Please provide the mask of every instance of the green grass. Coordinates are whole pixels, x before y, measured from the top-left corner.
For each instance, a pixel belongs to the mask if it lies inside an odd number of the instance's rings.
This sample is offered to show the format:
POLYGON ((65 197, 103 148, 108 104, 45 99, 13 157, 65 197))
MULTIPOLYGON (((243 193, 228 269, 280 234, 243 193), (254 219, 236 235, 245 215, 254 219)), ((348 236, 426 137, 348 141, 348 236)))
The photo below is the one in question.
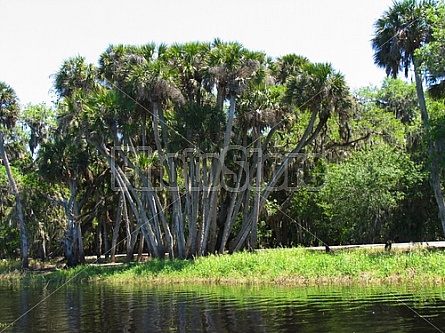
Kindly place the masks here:
MULTIPOLYGON (((140 284, 148 282, 152 284, 173 283, 253 284, 294 285, 329 285, 378 284, 388 283, 393 284, 445 284, 445 251, 439 250, 413 249, 409 251, 395 250, 391 252, 374 249, 343 250, 328 254, 321 251, 311 251, 300 247, 290 249, 282 249, 260 250, 256 252, 240 252, 230 255, 215 255, 188 260, 151 260, 146 262, 112 266, 88 265, 66 270, 62 269, 43 274, 34 272, 15 275, 19 279, 25 277, 37 280, 67 282, 90 282, 99 281, 114 284, 140 284)), ((9 275, 0 269, 0 278, 9 275)))
POLYGON ((25 275, 23 271, 21 269, 21 262, 17 261, 5 260, 0 260, 0 281, 3 280, 9 280, 14 281, 22 279, 25 275))

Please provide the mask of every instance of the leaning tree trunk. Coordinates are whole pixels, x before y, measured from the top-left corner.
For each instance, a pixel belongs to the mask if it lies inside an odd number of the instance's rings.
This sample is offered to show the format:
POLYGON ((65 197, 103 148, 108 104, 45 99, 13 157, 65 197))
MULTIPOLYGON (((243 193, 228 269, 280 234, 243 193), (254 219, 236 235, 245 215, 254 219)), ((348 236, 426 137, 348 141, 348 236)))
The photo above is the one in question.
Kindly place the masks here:
POLYGON ((209 214, 207 220, 205 223, 205 230, 201 248, 201 255, 205 254, 206 250, 211 253, 215 251, 217 232, 217 200, 220 193, 217 186, 221 186, 221 176, 222 170, 230 142, 232 131, 235 111, 236 95, 232 94, 230 97, 229 111, 222 149, 219 156, 219 160, 216 166, 216 170, 213 176, 212 182, 209 188, 210 195, 209 206, 209 214))
POLYGON ((67 220, 67 225, 66 236, 62 242, 66 245, 66 255, 67 263, 69 267, 73 267, 80 263, 81 264, 85 264, 85 256, 83 247, 83 243, 81 226, 81 222, 79 219, 79 208, 77 204, 76 198, 77 188, 77 176, 72 177, 74 178, 68 180, 68 186, 70 190, 70 196, 69 200, 64 203, 65 212, 67 220))
POLYGON ((243 245, 251 229, 252 224, 256 214, 260 214, 266 203, 268 197, 277 184, 280 178, 284 173, 288 167, 292 159, 300 152, 303 147, 313 140, 319 131, 318 130, 324 123, 321 118, 316 130, 315 129, 311 135, 317 116, 317 112, 313 110, 310 121, 303 135, 296 146, 285 158, 278 168, 273 173, 264 190, 262 190, 259 200, 258 211, 252 210, 248 217, 244 218, 242 229, 237 236, 231 247, 232 252, 238 251, 243 245))
MULTIPOLYGON (((441 185, 440 166, 437 159, 438 159, 436 145, 432 138, 430 138, 429 147, 429 155, 431 160, 430 169, 430 180, 434 193, 437 205, 438 205, 439 216, 441 223, 443 232, 445 235, 445 204, 441 185)), ((427 135, 428 135, 430 131, 429 118, 427 110, 426 105, 421 76, 418 64, 415 60, 414 62, 414 69, 416 85, 416 89, 418 100, 419 105, 421 112, 421 117, 423 126, 427 135)))
MULTIPOLYGON (((182 209, 182 202, 177 179, 177 168, 172 157, 169 153, 168 138, 167 127, 162 108, 161 103, 154 103, 154 122, 157 126, 157 116, 159 117, 159 121, 161 128, 163 142, 165 151, 168 155, 166 159, 168 167, 167 171, 170 185, 169 192, 171 193, 172 203, 171 203, 173 211, 172 218, 176 239, 179 258, 186 258, 186 252, 185 227, 182 209)), ((159 152, 160 156, 162 156, 160 150, 159 152)), ((170 258, 173 259, 173 258, 170 254, 170 258)))
POLYGON ((25 225, 22 205, 19 193, 18 188, 15 181, 9 164, 9 160, 6 153, 4 145, 4 139, 3 134, 0 130, 0 154, 3 160, 4 165, 6 170, 10 185, 14 194, 16 202, 16 207, 19 223, 19 228, 21 237, 22 261, 22 268, 28 268, 29 264, 28 253, 28 245, 25 225))
POLYGON ((262 178, 262 172, 263 158, 261 148, 261 134, 259 128, 255 128, 254 130, 256 133, 255 137, 256 143, 257 153, 256 176, 256 185, 254 188, 254 202, 252 223, 251 230, 251 239, 250 246, 251 250, 255 250, 257 246, 257 236, 258 224, 260 208, 261 192, 262 178))
POLYGON ((122 218, 122 213, 124 202, 123 194, 121 193, 120 192, 118 207, 116 215, 115 223, 113 231, 111 249, 110 260, 113 264, 115 262, 116 254, 117 240, 119 235, 119 231, 122 218))

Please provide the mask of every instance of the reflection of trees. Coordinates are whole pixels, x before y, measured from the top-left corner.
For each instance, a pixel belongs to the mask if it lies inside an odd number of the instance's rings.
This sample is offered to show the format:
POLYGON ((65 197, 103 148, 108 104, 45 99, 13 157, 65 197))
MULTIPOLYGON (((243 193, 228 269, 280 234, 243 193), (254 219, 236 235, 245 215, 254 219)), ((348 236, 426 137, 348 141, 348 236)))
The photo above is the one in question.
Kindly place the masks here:
POLYGON ((429 317, 437 327, 444 325, 445 301, 440 290, 426 289, 424 294, 413 295, 408 291, 398 288, 391 291, 371 290, 364 288, 303 288, 297 289, 261 288, 249 290, 245 288, 190 287, 110 287, 97 285, 65 286, 52 295, 55 286, 34 286, 23 288, 3 288, 0 284, 0 322, 6 322, 24 313, 42 300, 41 304, 17 321, 13 327, 6 332, 105 332, 151 332, 216 332, 220 333, 279 332, 344 332, 348 331, 371 332, 387 332, 390 326, 392 332, 423 331, 429 325, 400 302, 400 298, 423 315, 433 314, 437 317, 429 317))
POLYGON ((83 295, 80 293, 78 288, 73 288, 68 286, 66 290, 66 301, 65 306, 67 327, 71 332, 80 332, 81 322, 81 312, 83 309, 83 295))

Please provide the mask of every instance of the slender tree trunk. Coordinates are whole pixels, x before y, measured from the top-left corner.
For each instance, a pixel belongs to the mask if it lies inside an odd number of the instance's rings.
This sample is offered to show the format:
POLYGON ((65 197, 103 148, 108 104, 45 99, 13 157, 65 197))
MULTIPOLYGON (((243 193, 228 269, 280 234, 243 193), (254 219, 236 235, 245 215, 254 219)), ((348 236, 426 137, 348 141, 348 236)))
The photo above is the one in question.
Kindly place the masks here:
MULTIPOLYGON (((309 143, 315 138, 322 124, 321 122, 313 132, 316 119, 317 119, 317 112, 313 111, 311 117, 310 121, 303 135, 294 149, 289 153, 287 155, 279 167, 274 172, 267 185, 261 194, 258 209, 258 213, 260 213, 265 204, 267 199, 288 167, 291 160, 300 152, 303 147, 309 143)), ((243 245, 248 235, 249 227, 252 224, 254 216, 254 211, 253 209, 249 216, 245 216, 245 221, 243 221, 243 226, 244 226, 238 235, 232 246, 232 250, 235 251, 239 250, 243 245)))
POLYGON ((255 137, 257 150, 256 175, 256 185, 254 189, 255 193, 254 200, 253 214, 251 232, 251 250, 255 250, 257 246, 257 234, 258 224, 260 209, 261 191, 262 179, 262 171, 263 159, 261 145, 261 134, 259 128, 253 129, 256 133, 255 137))
POLYGON ((199 180, 200 176, 200 160, 196 161, 194 159, 191 163, 191 167, 193 168, 191 175, 192 186, 191 193, 192 202, 191 207, 191 218, 189 230, 194 233, 190 235, 191 250, 187 256, 190 256, 190 253, 196 254, 197 250, 197 246, 198 230, 197 226, 198 224, 198 218, 200 206, 201 191, 199 190, 200 186, 199 180))
MULTIPOLYGON (((430 167, 430 180, 438 207, 439 216, 443 232, 445 235, 445 204, 442 187, 441 183, 440 166, 437 160, 438 159, 436 145, 433 138, 429 138, 429 154, 431 162, 430 167)), ((416 89, 423 126, 427 135, 428 135, 430 131, 429 116, 427 111, 423 87, 422 79, 419 67, 417 61, 413 61, 414 65, 414 69, 416 85, 416 89)))
POLYGON ((142 233, 140 233, 140 236, 138 248, 137 262, 142 262, 143 256, 144 237, 142 233))
POLYGON ((217 231, 217 199, 220 194, 221 189, 218 190, 218 186, 221 186, 221 174, 230 142, 232 131, 235 109, 236 97, 233 93, 230 97, 230 101, 228 117, 224 139, 222 149, 217 163, 215 172, 212 178, 211 189, 209 204, 209 211, 210 213, 208 217, 209 220, 205 223, 208 225, 208 232, 204 235, 205 243, 203 244, 207 244, 207 240, 209 240, 208 252, 214 252, 216 243, 217 231))
POLYGON ((0 130, 0 154, 3 160, 3 163, 5 167, 11 188, 15 197, 17 214, 19 222, 19 226, 21 241, 22 263, 22 268, 29 268, 28 248, 28 244, 25 224, 23 210, 21 201, 19 191, 11 170, 8 157, 7 156, 4 145, 4 135, 0 130))
POLYGON ((213 157, 207 156, 202 160, 202 182, 203 186, 202 197, 202 221, 201 226, 199 231, 198 246, 198 251, 197 255, 203 255, 206 253, 207 245, 207 240, 209 225, 210 217, 209 219, 210 209, 210 204, 211 180, 213 176, 213 169, 214 171, 213 162, 213 157), (209 162, 209 158, 211 159, 209 162))
MULTIPOLYGON (((120 226, 122 218, 122 213, 124 201, 122 191, 119 196, 119 202, 116 216, 112 239, 111 248, 111 253, 110 260, 113 264, 115 261, 116 249, 117 245, 117 241, 119 233, 120 226)), ((126 241, 130 241, 130 238, 129 240, 126 241)))
POLYGON ((414 61, 414 70, 416 85, 416 90, 419 106, 421 113, 421 119, 424 127, 428 132, 429 130, 429 116, 427 111, 424 93, 422 79, 419 67, 416 61, 414 61))
POLYGON ((147 241, 148 248, 152 256, 156 258, 164 257, 164 249, 161 240, 157 239, 156 235, 157 233, 152 229, 159 227, 150 223, 146 210, 135 189, 131 185, 125 174, 120 168, 112 157, 103 143, 96 144, 96 148, 101 154, 107 158, 111 171, 117 182, 119 187, 123 192, 137 220, 138 227, 142 232, 147 241))
POLYGON ((38 227, 38 231, 42 244, 41 242, 40 253, 41 251, 40 256, 42 261, 46 261, 45 260, 47 256, 47 250, 46 243, 47 235, 41 222, 39 222, 37 223, 38 227))
MULTIPOLYGON (((228 210, 222 236, 221 245, 220 243, 219 253, 222 254, 225 248, 229 237, 231 232, 242 202, 242 198, 244 198, 245 189, 241 189, 241 182, 243 178, 242 175, 246 161, 243 159, 239 168, 237 176, 237 180, 235 184, 228 210)), ((249 175, 246 175, 245 181, 247 181, 249 175)))
MULTIPOLYGON (((174 162, 173 157, 169 154, 167 158, 168 167, 167 171, 169 172, 168 177, 169 175, 170 188, 169 190, 171 194, 172 199, 173 217, 173 224, 175 228, 178 253, 179 258, 185 258, 186 254, 185 228, 182 207, 182 203, 178 185, 177 176, 177 167, 174 162)), ((159 106, 159 117, 161 128, 165 152, 169 153, 168 139, 168 135, 166 123, 163 111, 161 106, 159 103, 155 103, 159 106)), ((174 257, 170 257, 171 259, 174 257)))
MULTIPOLYGON (((309 143, 308 138, 310 134, 313 129, 317 116, 317 112, 313 111, 311 117, 310 121, 302 137, 297 145, 286 157, 278 168, 273 174, 267 186, 263 191, 261 195, 260 210, 264 205, 268 197, 276 185, 277 185, 278 181, 288 167, 291 159, 295 158, 295 155, 299 153, 304 146, 309 143)), ((314 139, 314 135, 311 135, 310 139, 314 139)))
POLYGON ((186 157, 187 161, 184 166, 185 168, 184 175, 185 173, 185 185, 187 190, 185 195, 186 203, 186 213, 188 225, 188 233, 189 235, 186 244, 186 252, 185 256, 188 257, 196 252, 197 225, 198 211, 198 193, 199 195, 196 179, 196 171, 197 167, 193 150, 190 150, 188 155, 186 157))
POLYGON ((103 237, 102 230, 103 218, 101 215, 99 218, 98 224, 96 228, 96 256, 97 260, 100 260, 103 253, 102 251, 103 247, 103 237))
POLYGON ((126 240, 126 262, 129 263, 133 258, 133 253, 135 244, 136 236, 138 236, 133 233, 133 229, 132 226, 130 222, 130 218, 128 215, 128 210, 125 195, 122 194, 123 204, 123 217, 125 222, 126 240))

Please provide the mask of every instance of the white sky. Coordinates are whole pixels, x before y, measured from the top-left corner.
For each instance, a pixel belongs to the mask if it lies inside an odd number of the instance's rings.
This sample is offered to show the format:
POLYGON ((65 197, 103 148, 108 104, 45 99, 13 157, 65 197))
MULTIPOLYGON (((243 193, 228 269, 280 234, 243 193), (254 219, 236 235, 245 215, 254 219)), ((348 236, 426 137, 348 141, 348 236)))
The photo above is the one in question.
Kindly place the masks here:
POLYGON ((380 85, 385 75, 385 71, 374 66, 370 41, 373 34, 373 22, 392 5, 392 0, 203 0, 0 0, 0 80, 10 85, 16 92, 22 104, 46 102, 50 103, 52 98, 49 92, 52 86, 50 75, 55 73, 65 59, 78 55, 86 56, 87 61, 96 64, 100 54, 111 44, 142 44, 150 42, 171 44, 175 42, 200 41, 211 41, 217 37, 225 41, 238 41, 251 50, 265 51, 267 55, 275 57, 293 53, 305 56, 312 62, 329 62, 344 75, 352 89, 372 84, 380 85))

